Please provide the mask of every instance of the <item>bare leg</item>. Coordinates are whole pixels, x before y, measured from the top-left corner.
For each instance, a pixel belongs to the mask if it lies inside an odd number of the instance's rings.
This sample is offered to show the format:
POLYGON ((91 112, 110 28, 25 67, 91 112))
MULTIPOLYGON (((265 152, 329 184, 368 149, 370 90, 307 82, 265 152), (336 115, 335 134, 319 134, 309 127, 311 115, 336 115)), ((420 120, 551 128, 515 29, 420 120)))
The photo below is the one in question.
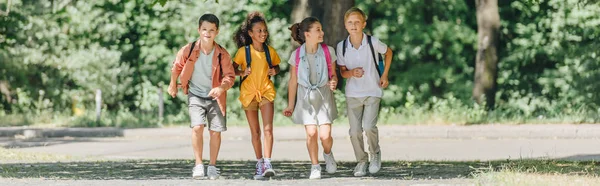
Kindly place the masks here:
POLYGON ((203 164, 202 163, 203 143, 203 137, 204 125, 200 125, 198 126, 194 126, 192 132, 192 145, 194 153, 195 161, 195 165, 203 164))
POLYGON ((271 158, 273 145, 273 123, 274 107, 273 103, 267 103, 260 108, 261 110, 261 114, 263 121, 264 142, 265 140, 264 146, 264 150, 265 150, 264 154, 266 158, 271 158))
POLYGON ((305 125, 305 128, 307 136, 307 147, 311 161, 312 165, 317 165, 318 163, 318 141, 317 126, 315 125, 305 125))

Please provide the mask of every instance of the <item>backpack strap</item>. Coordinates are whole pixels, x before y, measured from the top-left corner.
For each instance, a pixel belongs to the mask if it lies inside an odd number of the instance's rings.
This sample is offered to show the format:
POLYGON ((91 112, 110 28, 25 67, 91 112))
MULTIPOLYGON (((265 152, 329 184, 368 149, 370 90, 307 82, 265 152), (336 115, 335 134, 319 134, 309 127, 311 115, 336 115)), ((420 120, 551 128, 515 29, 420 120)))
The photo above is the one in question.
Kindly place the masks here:
POLYGON ((245 48, 246 66, 247 64, 246 68, 250 68, 251 62, 252 61, 251 56, 250 47, 251 46, 247 45, 246 44, 245 48))
MULTIPOLYGON (((218 61, 220 70, 220 74, 221 76, 225 75, 223 74, 222 59, 222 53, 219 53, 217 57, 218 57, 218 61)), ((221 46, 222 45, 217 44, 218 47, 222 49, 224 48, 221 46)))
MULTIPOLYGON (((330 80, 332 77, 332 65, 331 54, 328 47, 325 43, 321 43, 321 47, 323 48, 325 55, 328 71, 328 76, 330 80)), ((300 45, 296 50, 295 61, 296 73, 298 73, 298 68, 300 60, 300 45)))
POLYGON ((322 47, 325 54, 326 60, 328 71, 328 76, 330 80, 332 77, 332 66, 331 55, 328 47, 325 43, 321 43, 321 47, 322 47))
POLYGON ((343 48, 342 49, 343 53, 342 53, 345 58, 345 56, 347 46, 347 42, 349 42, 348 39, 344 39, 346 40, 343 40, 343 48))
MULTIPOLYGON (((373 59, 373 63, 374 63, 379 76, 381 77, 382 75, 382 73, 378 64, 377 65, 378 61, 377 58, 376 58, 374 49, 371 39, 373 38, 369 35, 367 35, 367 40, 370 47, 373 59)), ((381 60, 381 56, 379 53, 380 56, 379 56, 381 60)))
POLYGON ((187 57, 189 60, 189 58, 191 55, 197 41, 192 42, 190 43, 191 45, 189 53, 187 57))
POLYGON ((298 74, 298 68, 300 60, 300 48, 301 46, 297 48, 296 51, 295 60, 296 74, 298 74))
MULTIPOLYGON (((243 48, 245 48, 245 54, 246 64, 246 68, 250 68, 251 66, 251 60, 252 60, 251 58, 250 45, 247 45, 243 48)), ((243 82, 248 76, 240 76, 240 88, 241 90, 241 86, 243 82)))
POLYGON ((273 68, 271 57, 268 45, 265 43, 263 43, 263 47, 265 52, 267 62, 269 66, 269 69, 273 68))

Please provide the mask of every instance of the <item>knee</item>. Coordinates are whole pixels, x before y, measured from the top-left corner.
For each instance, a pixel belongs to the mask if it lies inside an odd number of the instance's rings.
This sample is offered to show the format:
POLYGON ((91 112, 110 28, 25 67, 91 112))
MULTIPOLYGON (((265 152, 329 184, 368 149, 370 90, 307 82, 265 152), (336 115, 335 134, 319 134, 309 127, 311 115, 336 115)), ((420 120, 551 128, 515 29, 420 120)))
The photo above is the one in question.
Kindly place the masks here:
POLYGON ((272 136, 273 134, 272 128, 265 128, 263 132, 265 136, 272 136))
POLYGON ((212 139, 212 137, 215 137, 220 138, 221 136, 221 132, 212 132, 212 130, 210 134, 212 139))
POLYGON ((307 133, 307 137, 310 139, 316 139, 317 135, 317 132, 315 131, 308 131, 307 133))
POLYGON ((194 126, 192 130, 194 131, 192 132, 196 135, 200 135, 201 136, 203 135, 204 127, 202 126, 194 126))
POLYGON ((350 129, 349 131, 350 137, 354 137, 352 138, 358 137, 363 135, 363 130, 361 129, 350 129))
POLYGON ((257 131, 251 131, 251 137, 254 139, 260 139, 261 134, 260 130, 255 130, 257 131))
POLYGON ((369 126, 367 127, 363 127, 363 130, 367 133, 376 133, 378 130, 376 126, 369 126))
POLYGON ((332 139, 331 135, 329 134, 321 134, 320 137, 321 141, 328 141, 332 139))

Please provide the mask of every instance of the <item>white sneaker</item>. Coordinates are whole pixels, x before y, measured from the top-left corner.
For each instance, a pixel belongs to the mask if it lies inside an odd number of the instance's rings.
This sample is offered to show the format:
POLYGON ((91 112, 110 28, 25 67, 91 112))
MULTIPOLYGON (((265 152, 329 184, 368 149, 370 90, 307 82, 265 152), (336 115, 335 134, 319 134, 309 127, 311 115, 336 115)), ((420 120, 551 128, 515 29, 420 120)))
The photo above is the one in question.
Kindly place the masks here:
POLYGON ((354 172, 354 176, 359 177, 365 176, 366 175, 367 167, 366 162, 359 162, 355 168, 353 174, 354 172))
POLYGON ((329 152, 331 153, 328 155, 324 153, 323 154, 325 161, 326 165, 326 169, 327 173, 332 174, 336 172, 337 170, 337 164, 333 155, 333 152, 329 152))
POLYGON ((219 178, 219 173, 218 169, 214 166, 210 166, 210 164, 207 169, 207 176, 209 179, 214 180, 218 178, 219 178))
POLYGON ((274 171, 270 162, 265 162, 264 165, 264 170, 263 177, 267 178, 275 176, 275 171, 274 171))
POLYGON ((262 160, 260 161, 258 161, 256 165, 256 171, 254 177, 255 180, 259 180, 265 178, 263 177, 264 171, 264 164, 262 160))
POLYGON ((319 165, 312 165, 311 169, 311 173, 310 174, 309 179, 320 179, 321 177, 321 166, 319 165))
POLYGON ((204 179, 205 175, 204 171, 204 167, 203 164, 198 164, 200 165, 197 165, 193 168, 192 173, 193 171, 192 177, 193 175, 193 179, 204 179))
POLYGON ((377 152, 379 153, 371 154, 371 156, 369 164, 369 173, 374 174, 378 172, 380 170, 381 166, 381 152, 377 152))

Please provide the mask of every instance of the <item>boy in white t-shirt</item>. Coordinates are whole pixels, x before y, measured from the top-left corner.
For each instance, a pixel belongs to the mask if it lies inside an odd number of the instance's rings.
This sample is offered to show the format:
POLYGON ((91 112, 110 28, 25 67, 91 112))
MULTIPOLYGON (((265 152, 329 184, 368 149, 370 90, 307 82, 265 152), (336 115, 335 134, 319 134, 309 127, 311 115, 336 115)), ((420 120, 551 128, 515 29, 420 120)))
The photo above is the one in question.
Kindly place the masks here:
POLYGON ((354 7, 345 12, 344 20, 346 29, 349 33, 349 37, 337 44, 337 54, 338 58, 337 63, 340 67, 342 77, 347 79, 345 90, 348 116, 350 125, 350 129, 349 134, 356 158, 358 163, 354 171, 354 176, 365 176, 367 173, 367 161, 369 161, 369 173, 373 174, 378 172, 381 167, 381 153, 379 143, 378 129, 376 125, 379 111, 381 98, 383 94, 382 89, 389 85, 388 78, 388 73, 392 58, 392 52, 390 48, 375 37, 369 36, 363 33, 366 23, 366 17, 364 11, 354 7), (369 146, 370 159, 364 148, 363 131, 367 137, 367 142, 369 146), (380 54, 385 54, 385 65, 379 63, 380 54))

